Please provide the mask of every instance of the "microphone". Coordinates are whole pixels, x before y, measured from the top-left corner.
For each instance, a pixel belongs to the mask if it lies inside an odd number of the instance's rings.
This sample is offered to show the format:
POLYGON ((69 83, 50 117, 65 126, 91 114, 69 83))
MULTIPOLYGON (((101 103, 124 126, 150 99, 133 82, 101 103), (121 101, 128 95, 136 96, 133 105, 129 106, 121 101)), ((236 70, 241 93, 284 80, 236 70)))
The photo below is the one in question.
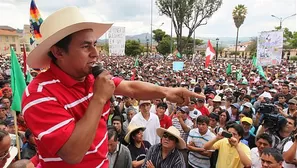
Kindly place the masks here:
MULTIPOLYGON (((105 69, 103 67, 102 63, 101 63, 94 65, 92 68, 92 73, 95 78, 102 73, 105 69)), ((114 116, 119 115, 117 116, 121 116, 120 107, 119 109, 118 103, 117 103, 114 95, 112 95, 110 99, 110 101, 113 105, 115 109, 114 116)))

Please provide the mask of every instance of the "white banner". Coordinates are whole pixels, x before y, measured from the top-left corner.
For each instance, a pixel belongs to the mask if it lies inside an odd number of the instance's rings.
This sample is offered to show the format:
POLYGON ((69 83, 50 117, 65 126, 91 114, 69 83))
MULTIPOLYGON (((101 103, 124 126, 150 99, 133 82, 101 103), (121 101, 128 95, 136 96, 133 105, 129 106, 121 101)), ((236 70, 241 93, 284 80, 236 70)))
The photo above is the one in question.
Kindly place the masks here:
POLYGON ((257 64, 262 66, 273 65, 277 65, 281 64, 282 53, 283 45, 283 31, 269 31, 265 32, 261 32, 258 38, 257 49, 257 64))
POLYGON ((125 54, 125 27, 111 27, 108 34, 109 42, 109 55, 112 56, 124 56, 125 54))

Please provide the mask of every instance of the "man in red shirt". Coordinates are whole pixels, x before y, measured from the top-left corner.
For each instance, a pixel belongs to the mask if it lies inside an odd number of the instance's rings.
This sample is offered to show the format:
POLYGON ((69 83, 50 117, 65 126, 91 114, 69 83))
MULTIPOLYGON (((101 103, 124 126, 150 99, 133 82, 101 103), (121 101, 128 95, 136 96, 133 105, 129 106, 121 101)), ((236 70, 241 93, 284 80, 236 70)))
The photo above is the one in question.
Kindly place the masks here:
POLYGON ((209 110, 205 107, 204 102, 206 101, 202 98, 198 98, 197 100, 196 109, 197 109, 203 114, 201 115, 209 116, 209 110))
POLYGON ((106 24, 86 22, 77 7, 69 7, 60 10, 49 16, 41 25, 40 31, 42 38, 38 46, 32 50, 28 56, 27 63, 32 68, 49 68, 46 72, 39 74, 30 84, 25 91, 22 102, 22 112, 28 127, 32 132, 36 140, 41 167, 46 168, 61 167, 65 168, 72 167, 76 168, 95 167, 108 168, 108 143, 106 123, 110 108, 109 100, 113 94, 126 96, 136 98, 142 100, 147 100, 159 98, 166 98, 166 100, 180 104, 189 104, 189 97, 201 97, 201 96, 182 88, 168 88, 156 86, 152 84, 136 81, 125 81, 118 78, 113 78, 106 70, 95 78, 91 75, 92 67, 99 59, 98 51, 96 49, 96 41, 101 36, 111 27, 111 24, 106 24))
POLYGON ((165 114, 165 110, 166 111, 168 106, 167 105, 166 103, 162 102, 158 104, 157 105, 156 113, 160 121, 160 126, 163 128, 168 129, 171 125, 172 127, 172 121, 170 117, 165 114))

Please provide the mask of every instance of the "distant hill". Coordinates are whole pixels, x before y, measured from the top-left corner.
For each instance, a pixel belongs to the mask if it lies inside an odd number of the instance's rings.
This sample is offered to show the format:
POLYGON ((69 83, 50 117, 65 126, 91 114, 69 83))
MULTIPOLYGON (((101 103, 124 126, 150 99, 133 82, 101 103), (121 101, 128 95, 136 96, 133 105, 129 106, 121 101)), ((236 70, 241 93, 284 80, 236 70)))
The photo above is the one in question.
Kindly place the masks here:
MULTIPOLYGON (((148 39, 150 43, 151 36, 150 33, 143 33, 141 34, 129 36, 126 36, 126 40, 141 40, 139 41, 143 44, 146 44, 146 39, 148 39)), ((236 37, 219 37, 219 44, 223 46, 226 46, 235 45, 236 37)), ((208 40, 211 40, 212 43, 215 43, 216 39, 217 38, 210 37, 212 38, 204 37, 197 37, 198 39, 202 39, 206 44, 208 40)), ((239 37, 239 41, 242 42, 246 42, 251 40, 251 37, 239 37)), ((106 39, 98 39, 99 43, 105 43, 106 41, 106 39)))

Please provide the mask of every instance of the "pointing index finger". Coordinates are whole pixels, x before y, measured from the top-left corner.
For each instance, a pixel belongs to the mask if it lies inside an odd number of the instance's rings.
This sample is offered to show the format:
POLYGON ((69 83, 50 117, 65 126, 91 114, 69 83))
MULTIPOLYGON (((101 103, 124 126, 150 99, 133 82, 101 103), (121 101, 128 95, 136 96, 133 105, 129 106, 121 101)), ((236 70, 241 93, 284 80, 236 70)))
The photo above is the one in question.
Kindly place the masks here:
POLYGON ((194 92, 190 92, 189 90, 189 97, 192 97, 204 99, 206 98, 204 94, 198 94, 194 92))

